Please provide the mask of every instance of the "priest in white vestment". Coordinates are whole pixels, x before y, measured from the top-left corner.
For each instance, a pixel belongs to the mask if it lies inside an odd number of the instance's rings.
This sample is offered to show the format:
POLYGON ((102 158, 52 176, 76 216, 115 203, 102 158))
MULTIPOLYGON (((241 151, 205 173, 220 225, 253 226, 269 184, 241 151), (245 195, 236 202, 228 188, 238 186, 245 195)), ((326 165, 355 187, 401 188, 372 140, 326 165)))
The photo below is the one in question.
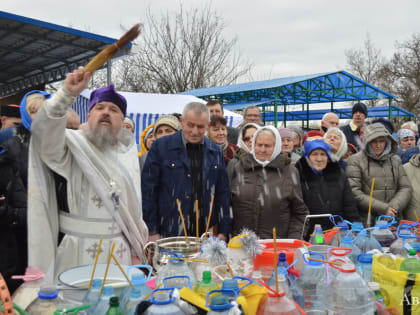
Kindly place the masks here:
POLYGON ((62 271, 76 266, 94 263, 100 238, 104 237, 98 263, 106 263, 113 241, 115 245, 114 255, 120 263, 129 265, 143 260, 143 247, 148 237, 148 231, 142 217, 139 166, 137 153, 132 134, 122 127, 127 105, 124 97, 115 91, 113 85, 93 91, 90 97, 88 123, 83 130, 66 130, 66 112, 75 99, 86 86, 91 75, 80 68, 68 75, 62 88, 43 104, 32 123, 31 132, 28 184, 28 230, 29 266, 38 267, 55 279, 62 271), (65 179, 67 192, 66 209, 59 209, 55 188, 55 178, 58 176, 65 179), (78 75, 83 75, 83 80, 79 82, 78 75))

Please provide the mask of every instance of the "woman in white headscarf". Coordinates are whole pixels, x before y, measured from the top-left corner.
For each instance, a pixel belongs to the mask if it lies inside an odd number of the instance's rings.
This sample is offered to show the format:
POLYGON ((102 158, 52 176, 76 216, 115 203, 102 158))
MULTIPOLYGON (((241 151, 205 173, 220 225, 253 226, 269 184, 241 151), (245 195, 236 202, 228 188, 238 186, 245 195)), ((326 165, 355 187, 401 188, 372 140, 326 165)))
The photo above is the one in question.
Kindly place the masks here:
POLYGON ((234 218, 233 223, 233 234, 238 233, 243 228, 251 229, 261 238, 272 238, 272 228, 276 226, 277 238, 300 238, 305 217, 309 212, 303 201, 298 171, 290 163, 290 159, 285 153, 281 153, 281 140, 278 130, 272 126, 264 126, 255 132, 252 142, 252 150, 234 166, 231 184, 231 199, 234 218))
POLYGON ((342 159, 346 153, 348 148, 345 134, 338 128, 334 127, 330 127, 325 133, 323 138, 325 142, 329 144, 331 149, 330 157, 332 162, 338 162, 341 168, 345 170, 347 163, 342 159))

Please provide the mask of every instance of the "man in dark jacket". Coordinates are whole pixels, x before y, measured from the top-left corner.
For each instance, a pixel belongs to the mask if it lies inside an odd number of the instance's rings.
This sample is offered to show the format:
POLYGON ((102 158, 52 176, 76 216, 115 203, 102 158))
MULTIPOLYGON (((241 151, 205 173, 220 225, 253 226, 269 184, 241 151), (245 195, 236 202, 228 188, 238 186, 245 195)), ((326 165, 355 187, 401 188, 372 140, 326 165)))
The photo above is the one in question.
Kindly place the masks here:
POLYGON ((356 139, 358 136, 359 127, 362 126, 366 119, 368 114, 368 109, 366 105, 364 103, 358 102, 353 106, 352 111, 352 119, 349 124, 340 128, 342 130, 346 137, 347 141, 347 143, 350 143, 355 146, 358 150, 360 149, 358 143, 356 139))
MULTIPOLYGON (((224 118, 224 110, 222 105, 219 100, 212 100, 208 101, 207 106, 208 107, 210 112, 210 116, 216 115, 217 116, 224 118)), ((228 143, 233 143, 231 144, 237 145, 238 142, 239 130, 235 128, 228 126, 227 125, 228 136, 227 134, 227 139, 228 143)))
POLYGON ((213 206, 210 221, 210 227, 218 226, 218 238, 225 239, 231 231, 232 220, 229 209, 230 203, 228 178, 221 148, 216 144, 204 137, 209 121, 209 109, 201 103, 188 103, 184 109, 182 119, 182 129, 175 134, 157 139, 149 151, 142 174, 142 184, 143 216, 149 229, 150 240, 155 240, 161 237, 185 235, 177 205, 178 199, 185 221, 189 236, 196 236, 196 217, 197 213, 195 205, 198 199, 199 234, 205 232, 211 205, 213 206), (211 202, 214 195, 214 203, 211 202))

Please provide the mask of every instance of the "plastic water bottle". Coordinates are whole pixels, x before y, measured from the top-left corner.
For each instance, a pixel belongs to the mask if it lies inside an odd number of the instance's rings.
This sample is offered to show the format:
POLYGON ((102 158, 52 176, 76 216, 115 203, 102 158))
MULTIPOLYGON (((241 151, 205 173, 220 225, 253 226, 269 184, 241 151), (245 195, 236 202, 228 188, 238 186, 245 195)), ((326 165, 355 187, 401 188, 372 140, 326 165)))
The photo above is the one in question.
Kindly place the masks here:
POLYGON ((364 254, 363 253, 358 256, 358 260, 357 269, 358 269, 361 276, 368 282, 372 281, 372 268, 373 254, 368 253, 364 254))
POLYGON ((326 287, 324 294, 324 303, 326 308, 330 314, 357 315, 363 314, 368 315, 373 315, 376 308, 374 294, 369 288, 366 282, 356 271, 356 267, 352 264, 344 264, 343 266, 337 267, 341 272, 331 281, 330 285, 326 287))
POLYGON ((107 314, 106 313, 109 307, 110 300, 114 295, 114 291, 112 286, 104 286, 102 294, 99 299, 96 305, 92 314, 99 315, 107 314))
POLYGON ((418 224, 416 221, 413 225, 405 223, 402 223, 398 226, 396 236, 397 234, 397 239, 391 244, 389 250, 392 254, 401 256, 402 257, 407 257, 408 255, 408 249, 404 248, 404 243, 410 238, 415 237, 414 233, 412 231, 418 224))
MULTIPOLYGON (((235 276, 231 279, 227 279, 223 281, 221 289, 226 291, 230 290, 235 292, 237 296, 240 296, 241 295, 240 291, 252 283, 252 280, 245 277, 235 276), (239 280, 247 281, 248 283, 240 287, 239 288, 238 281, 239 280)), ((230 301, 234 300, 233 299, 232 295, 231 297, 230 295, 230 301)))
POLYGON ((351 229, 353 238, 357 237, 360 232, 364 229, 363 223, 361 222, 354 222, 352 223, 352 227, 351 229))
POLYGON ((411 280, 415 279, 415 274, 420 273, 420 261, 417 256, 417 253, 415 249, 410 249, 409 252, 409 257, 405 258, 401 264, 400 266, 400 270, 408 272, 409 274, 408 278, 411 280))
POLYGON ((93 279, 92 284, 92 286, 90 290, 88 290, 83 300, 83 304, 88 304, 92 306, 87 310, 87 315, 93 314, 93 312, 94 308, 100 297, 100 292, 102 283, 102 279, 93 279))
MULTIPOLYGON (((285 293, 288 298, 292 298, 292 294, 289 285, 286 275, 287 275, 287 271, 286 274, 283 272, 278 274, 278 287, 280 292, 285 292, 285 293)), ((274 290, 275 292, 276 288, 275 277, 269 279, 266 284, 270 286, 270 288, 274 290)))
POLYGON ((228 296, 229 296, 233 295, 234 297, 233 301, 235 301, 237 297, 237 293, 235 291, 231 290, 211 290, 213 291, 209 291, 206 297, 206 307, 210 308, 210 311, 206 314, 209 315, 227 315, 231 312, 230 311, 234 306, 229 300, 228 296), (217 295, 213 295, 211 298, 211 302, 209 305, 209 300, 211 295, 215 293, 220 293, 217 295))
POLYGON ((311 236, 310 241, 311 244, 316 245, 323 245, 325 244, 324 237, 322 232, 322 228, 320 224, 315 224, 313 236, 311 236))
POLYGON ((29 314, 34 315, 40 315, 53 314, 57 309, 59 304, 63 302, 58 296, 59 292, 55 286, 51 285, 42 285, 38 293, 38 299, 31 303, 27 310, 29 314))
POLYGON ((352 236, 352 232, 348 232, 345 237, 344 236, 339 247, 342 248, 347 248, 351 249, 351 252, 348 256, 355 265, 357 262, 357 256, 361 253, 360 249, 356 246, 355 246, 353 237, 352 236))
POLYGON ((164 288, 162 289, 156 289, 152 291, 151 299, 150 302, 152 305, 148 307, 148 308, 144 314, 147 315, 184 315, 184 313, 179 307, 174 304, 176 298, 172 296, 173 294, 174 288, 164 288))
MULTIPOLYGON (((329 256, 328 260, 331 261, 338 259, 348 263, 353 263, 349 256, 351 254, 352 250, 353 249, 347 248, 333 248, 329 250, 329 256)), ((326 265, 327 268, 331 279, 337 275, 340 271, 330 265, 326 265)))
POLYGON ((329 245, 335 247, 341 246, 340 245, 342 240, 348 232, 349 231, 349 227, 347 223, 343 222, 340 222, 335 226, 339 228, 339 232, 333 236, 333 237, 331 240, 329 245))
POLYGON ((359 248, 361 253, 366 253, 370 251, 370 250, 377 249, 382 252, 382 247, 376 239, 375 237, 369 236, 369 231, 376 229, 374 228, 366 228, 368 229, 363 229, 355 239, 353 244, 359 248))
POLYGON ((368 285, 372 292, 373 290, 374 294, 376 303, 377 302, 382 305, 382 306, 386 308, 386 305, 385 300, 383 296, 380 291, 380 287, 378 283, 376 282, 368 282, 368 285))
POLYGON ((150 279, 153 269, 150 265, 134 265, 127 268, 127 274, 129 274, 131 269, 139 267, 140 268, 146 268, 150 271, 146 279, 143 273, 135 274, 132 275, 130 280, 134 287, 133 289, 130 285, 126 287, 120 297, 121 304, 124 308, 131 296, 131 292, 136 290, 136 296, 138 290, 140 293, 140 301, 146 296, 151 293, 152 290, 150 288, 146 283, 150 279))
POLYGON ((119 301, 118 297, 111 297, 109 301, 109 307, 106 313, 106 315, 124 315, 124 313, 120 307, 119 305, 119 301))
POLYGON ((206 297, 209 292, 218 289, 218 287, 216 283, 212 281, 212 275, 210 271, 203 271, 202 277, 202 281, 198 283, 194 291, 203 297, 206 297))
POLYGON ((297 282, 303 290, 304 293, 305 311, 314 310, 323 310, 324 308, 322 297, 324 288, 326 287, 327 279, 326 269, 323 263, 318 261, 308 260, 308 258, 312 258, 324 260, 324 256, 318 253, 312 252, 307 252, 303 254, 303 258, 306 264, 300 272, 299 278, 297 282))
MULTIPOLYGON (((278 277, 278 279, 279 285, 285 289, 287 293, 285 294, 289 296, 289 286, 286 279, 287 275, 287 270, 289 266, 287 262, 286 255, 285 253, 279 253, 277 267, 277 271, 278 275, 284 275, 284 277, 278 277)), ((273 270, 272 276, 267 280, 266 284, 270 286, 274 291, 276 287, 275 280, 275 270, 273 270)))
POLYGON ((266 298, 263 302, 261 302, 258 308, 256 315, 275 315, 273 314, 282 315, 301 315, 301 313, 297 307, 296 304, 286 297, 284 292, 280 292, 277 297, 270 297, 266 298))
POLYGON ((375 230, 372 232, 372 236, 375 237, 382 247, 388 247, 394 242, 395 238, 394 234, 389 230, 390 226, 395 223, 395 219, 394 217, 381 215, 376 222, 375 226, 375 230), (387 219, 389 219, 392 221, 387 221, 387 219))
POLYGON ((138 304, 142 301, 143 301, 144 297, 142 294, 141 290, 139 288, 135 287, 134 289, 130 291, 130 296, 129 298, 123 306, 123 310, 125 315, 134 315, 138 304))
MULTIPOLYGON (((179 259, 170 259, 167 264, 163 266, 158 270, 158 274, 156 280, 156 286, 160 285, 163 279, 168 277, 175 276, 187 276, 190 278, 191 284, 193 287, 197 285, 198 281, 194 272, 189 266, 186 261, 179 259)), ((170 256, 173 258, 181 258, 184 257, 180 254, 170 256)))

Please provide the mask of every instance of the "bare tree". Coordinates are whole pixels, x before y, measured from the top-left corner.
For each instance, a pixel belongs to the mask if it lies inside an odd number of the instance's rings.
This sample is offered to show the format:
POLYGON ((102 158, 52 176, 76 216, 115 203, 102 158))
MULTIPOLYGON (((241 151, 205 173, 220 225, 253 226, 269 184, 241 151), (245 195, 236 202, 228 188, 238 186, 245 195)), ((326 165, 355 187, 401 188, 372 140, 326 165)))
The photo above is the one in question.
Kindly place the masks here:
POLYGON ((226 26, 222 18, 213 10, 209 4, 201 8, 193 8, 186 11, 180 3, 179 10, 175 13, 166 13, 156 18, 148 9, 144 30, 138 42, 138 53, 118 63, 115 73, 119 78, 120 86, 123 90, 163 93, 177 93, 187 90, 235 83, 237 79, 250 71, 251 65, 243 60, 242 56, 236 48, 237 38, 227 39, 222 35, 226 26))
MULTIPOLYGON (((383 87, 381 80, 381 76, 383 67, 386 62, 385 58, 383 57, 380 49, 376 48, 371 38, 369 33, 367 33, 363 48, 354 48, 346 50, 345 51, 346 60, 348 65, 349 71, 360 78, 369 83, 376 86, 383 87)), ((369 106, 374 106, 374 101, 368 101, 369 106)))
POLYGON ((397 49, 392 58, 381 70, 381 77, 385 84, 389 87, 389 91, 393 94, 397 96, 397 103, 402 107, 412 112, 416 113, 420 113, 420 33, 413 33, 410 38, 402 42, 396 42, 396 49, 397 49))

